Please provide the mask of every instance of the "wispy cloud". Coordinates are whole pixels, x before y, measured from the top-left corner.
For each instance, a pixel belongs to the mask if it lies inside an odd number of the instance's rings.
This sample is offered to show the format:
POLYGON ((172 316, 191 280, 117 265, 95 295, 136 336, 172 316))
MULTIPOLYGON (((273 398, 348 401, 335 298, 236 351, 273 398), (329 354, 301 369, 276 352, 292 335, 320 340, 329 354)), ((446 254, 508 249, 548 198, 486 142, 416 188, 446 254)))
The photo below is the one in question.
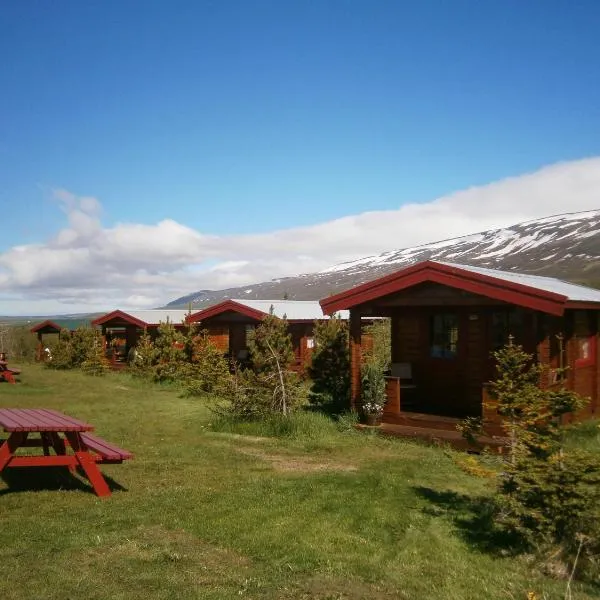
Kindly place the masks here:
POLYGON ((50 239, 39 243, 13 247, 0 255, 0 314, 55 313, 155 306, 196 290, 244 285, 273 278, 320 270, 333 264, 369 255, 509 225, 525 220, 566 212, 600 208, 600 161, 600 157, 552 165, 532 173, 453 193, 428 203, 405 205, 396 210, 374 211, 346 217, 309 227, 294 228, 253 235, 217 236, 204 233, 170 219, 155 224, 123 223, 109 228, 102 225, 102 205, 97 198, 77 195, 65 189, 54 190, 53 195, 66 220, 65 226, 50 239))

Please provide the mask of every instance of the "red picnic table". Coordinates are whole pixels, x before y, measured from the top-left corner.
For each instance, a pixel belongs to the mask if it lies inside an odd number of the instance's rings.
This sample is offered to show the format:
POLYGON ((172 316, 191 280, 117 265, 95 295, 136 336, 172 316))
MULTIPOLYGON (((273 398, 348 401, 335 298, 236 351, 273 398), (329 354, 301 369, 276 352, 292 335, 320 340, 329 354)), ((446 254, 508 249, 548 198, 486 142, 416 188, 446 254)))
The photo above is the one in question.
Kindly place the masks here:
POLYGON ((18 369, 10 369, 6 360, 0 358, 0 379, 12 384, 16 384, 15 375, 20 375, 21 371, 18 369))
POLYGON ((94 426, 59 412, 48 409, 0 409, 0 426, 10 434, 7 440, 0 445, 0 474, 5 468, 14 467, 66 466, 73 472, 79 466, 88 478, 96 494, 101 497, 110 496, 111 491, 97 465, 99 463, 119 463, 132 457, 131 453, 90 434, 94 426), (41 447, 44 455, 17 455, 18 449, 24 447, 41 447), (29 434, 39 434, 39 438, 31 438, 29 434), (50 454, 50 449, 54 450, 55 454, 50 454))

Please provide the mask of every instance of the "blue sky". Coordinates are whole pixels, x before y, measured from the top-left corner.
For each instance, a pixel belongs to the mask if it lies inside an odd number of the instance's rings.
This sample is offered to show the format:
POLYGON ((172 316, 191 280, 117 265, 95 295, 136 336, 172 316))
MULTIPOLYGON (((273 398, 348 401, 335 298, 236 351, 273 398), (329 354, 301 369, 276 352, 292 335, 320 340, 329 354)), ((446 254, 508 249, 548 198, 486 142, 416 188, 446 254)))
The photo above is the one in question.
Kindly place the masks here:
MULTIPOLYGON (((368 211, 397 211, 414 203, 426 206, 453 192, 534 172, 548 165, 600 155, 600 80, 598 76, 600 3, 530 0, 494 2, 466 1, 260 1, 21 1, 0 1, 0 205, 4 206, 0 257, 0 314, 21 310, 27 291, 43 292, 46 283, 32 274, 27 281, 17 280, 14 246, 53 248, 60 231, 73 227, 72 217, 82 198, 94 198, 97 204, 84 203, 102 231, 114 231, 125 225, 154 227, 168 219, 200 235, 238 240, 331 222, 368 211)), ((175 260, 178 269, 195 272, 252 258, 252 245, 241 244, 238 256, 214 252, 175 260)), ((455 235, 480 226, 505 225, 512 216, 499 209, 496 220, 464 220, 464 228, 433 228, 414 241, 431 241, 446 233, 455 235)), ((300 248, 285 263, 263 275, 314 267, 300 248)), ((529 208, 514 212, 514 219, 551 214, 540 198, 531 198, 529 208)), ((57 303, 84 309, 87 300, 57 296, 53 305, 36 302, 40 310, 56 310, 57 303)), ((393 236, 360 251, 379 251, 407 245, 393 236)), ((329 250, 320 259, 327 264, 354 256, 329 250)), ((196 289, 224 282, 198 279, 196 289)), ((594 208, 586 198, 577 208, 594 208)), ((573 200, 567 192, 565 211, 573 200)), ((159 292, 146 302, 164 298, 159 292)), ((261 271, 245 274, 261 278, 261 271)))

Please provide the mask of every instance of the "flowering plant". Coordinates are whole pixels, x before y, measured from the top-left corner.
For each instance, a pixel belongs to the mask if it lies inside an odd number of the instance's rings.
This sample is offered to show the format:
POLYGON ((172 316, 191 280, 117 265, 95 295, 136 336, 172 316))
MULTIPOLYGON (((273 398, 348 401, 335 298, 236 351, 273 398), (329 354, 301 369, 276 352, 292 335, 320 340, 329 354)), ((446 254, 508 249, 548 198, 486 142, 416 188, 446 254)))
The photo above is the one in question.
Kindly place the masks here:
POLYGON ((364 414, 374 414, 379 415, 383 413, 384 405, 376 402, 367 402, 362 405, 362 410, 364 414))

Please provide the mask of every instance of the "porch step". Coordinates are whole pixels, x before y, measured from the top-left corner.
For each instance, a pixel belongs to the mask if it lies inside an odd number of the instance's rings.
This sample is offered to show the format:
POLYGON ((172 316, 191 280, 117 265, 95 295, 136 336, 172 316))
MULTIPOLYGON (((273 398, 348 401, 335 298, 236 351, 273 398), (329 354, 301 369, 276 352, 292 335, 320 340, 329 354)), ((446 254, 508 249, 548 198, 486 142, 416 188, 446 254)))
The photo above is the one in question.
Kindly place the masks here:
POLYGON ((435 430, 444 430, 458 433, 456 426, 460 423, 461 419, 421 413, 403 411, 399 414, 392 414, 384 413, 384 418, 387 423, 412 427, 427 428, 435 430))
MULTIPOLYGON (((380 434, 418 439, 441 445, 447 444, 456 449, 465 450, 479 450, 479 448, 470 445, 461 435, 458 431, 453 431, 446 429, 441 429, 430 427, 418 427, 407 425, 403 425, 388 423, 382 423, 378 428, 380 434)), ((501 452, 503 447, 507 444, 508 438, 497 436, 479 436, 478 441, 480 445, 501 452)))

